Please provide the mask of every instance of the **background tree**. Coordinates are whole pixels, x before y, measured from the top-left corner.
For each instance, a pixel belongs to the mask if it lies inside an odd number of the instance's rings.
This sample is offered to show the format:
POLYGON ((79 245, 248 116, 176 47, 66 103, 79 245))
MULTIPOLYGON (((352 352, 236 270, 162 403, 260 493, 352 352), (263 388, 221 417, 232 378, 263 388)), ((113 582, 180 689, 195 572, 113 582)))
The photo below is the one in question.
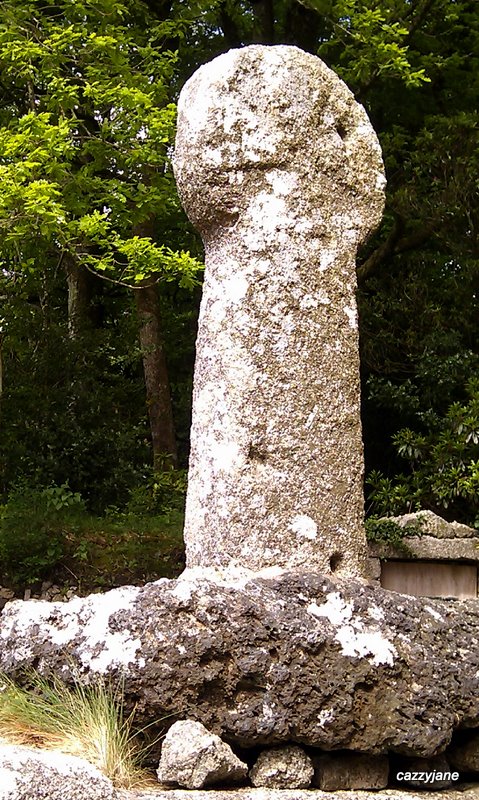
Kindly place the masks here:
POLYGON ((382 513, 405 511, 423 505, 447 516, 478 524, 479 498, 477 487, 478 442, 477 383, 472 380, 478 368, 478 185, 479 16, 476 2, 439 0, 264 0, 236 3, 226 1, 216 4, 202 20, 204 41, 213 44, 212 52, 254 42, 295 44, 320 56, 345 79, 359 100, 365 105, 382 143, 388 180, 387 208, 380 230, 361 253, 358 269, 363 385, 363 421, 367 469, 370 474, 369 510, 382 513))
POLYGON ((4 491, 20 476, 33 476, 44 485, 69 481, 99 512, 145 482, 148 462, 162 468, 174 464, 177 446, 179 465, 186 466, 193 349, 199 290, 191 291, 197 278, 199 246, 179 207, 167 158, 174 134, 174 102, 184 80, 203 62, 232 47, 258 42, 295 44, 322 57, 349 85, 366 107, 382 143, 388 178, 387 210, 381 228, 361 254, 358 270, 363 382, 363 418, 371 511, 403 511, 421 504, 471 523, 477 518, 477 389, 478 339, 477 291, 479 14, 475 2, 440 0, 221 0, 73 1, 5 0, 0 13, 0 247, 4 381, 0 466, 4 491), (167 415, 169 381, 174 414, 167 415))
MULTIPOLYGON (((97 275, 134 289, 155 470, 177 465, 177 451, 157 283, 175 280, 181 287, 192 288, 200 265, 186 253, 176 251, 179 209, 167 160, 167 146, 173 135, 175 109, 169 98, 176 56, 166 45, 172 34, 180 35, 185 22, 180 19, 154 20, 143 4, 102 1, 93 3, 60 2, 51 7, 39 2, 3 4, 0 31, 0 56, 4 93, 0 137, 0 207, 1 253, 4 281, 24 286, 36 280, 32 296, 44 307, 51 295, 40 289, 48 273, 66 276, 68 329, 72 347, 82 354, 83 368, 89 367, 89 353, 98 353, 100 339, 96 331, 105 325, 108 293, 97 275), (155 220, 160 219, 163 241, 157 241, 155 220)), ((68 384, 70 426, 76 425, 87 386, 82 378, 68 384)), ((75 464, 67 472, 74 481, 75 464)))

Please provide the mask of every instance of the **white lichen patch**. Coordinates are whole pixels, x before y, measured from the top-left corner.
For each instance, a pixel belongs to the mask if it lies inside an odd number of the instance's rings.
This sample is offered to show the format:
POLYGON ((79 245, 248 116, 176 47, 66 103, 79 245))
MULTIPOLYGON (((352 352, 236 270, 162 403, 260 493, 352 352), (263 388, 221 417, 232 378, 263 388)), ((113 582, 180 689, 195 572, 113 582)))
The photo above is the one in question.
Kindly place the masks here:
POLYGON ((444 619, 440 613, 436 610, 433 608, 429 606, 425 606, 425 610, 438 621, 444 621, 444 619))
POLYGON ((223 158, 220 148, 205 148, 204 156, 206 160, 215 165, 221 164, 223 158))
POLYGON ((266 173, 265 177, 268 183, 271 185, 274 195, 284 197, 293 193, 298 184, 298 178, 297 174, 283 170, 274 169, 266 173))
MULTIPOLYGON (((224 281, 222 286, 223 292, 223 300, 229 301, 234 303, 238 303, 243 300, 249 287, 249 283, 245 276, 241 274, 236 274, 231 276, 224 281)), ((220 298, 217 302, 221 302, 220 298)))
POLYGON ((343 310, 346 315, 348 319, 349 324, 352 329, 357 330, 358 326, 358 319, 357 310, 355 307, 345 306, 343 310))
POLYGON ((353 619, 353 605, 352 601, 345 602, 338 591, 329 594, 325 603, 320 606, 313 602, 307 607, 307 611, 317 617, 326 617, 337 629, 334 639, 341 645, 342 653, 347 656, 354 657, 368 657, 375 666, 382 664, 392 665, 396 650, 393 644, 379 630, 367 628, 361 619, 353 619))
POLYGON ((386 186, 387 182, 386 178, 383 173, 379 172, 377 174, 376 181, 375 185, 377 190, 382 191, 384 191, 386 186))
POLYGON ((142 646, 141 639, 133 637, 128 629, 112 632, 110 626, 110 620, 121 611, 129 611, 140 589, 133 587, 120 587, 104 594, 72 599, 69 603, 20 602, 13 604, 8 613, 3 615, 0 637, 4 639, 12 638, 23 643, 15 648, 15 658, 21 662, 33 656, 34 630, 38 626, 43 640, 61 648, 74 644, 76 652, 81 662, 92 671, 103 673, 112 667, 119 666, 127 669, 132 663, 141 668, 144 664, 144 660, 136 656, 142 646))
POLYGON ((368 615, 374 619, 378 621, 384 619, 384 613, 382 609, 376 606, 370 606, 368 609, 368 615))
POLYGON ((229 441, 220 441, 216 443, 214 449, 215 467, 217 471, 229 472, 241 466, 245 461, 242 449, 238 443, 234 441, 229 441))
POLYGON ((352 616, 352 602, 345 602, 339 592, 333 592, 328 595, 325 603, 319 606, 314 602, 307 607, 307 611, 317 617, 325 617, 334 625, 340 625, 350 620, 352 616))
POLYGON ((330 268, 334 263, 337 257, 337 253, 333 250, 323 249, 320 254, 319 263, 319 268, 320 272, 324 272, 330 268))
POLYGON ((314 421, 316 418, 319 411, 319 406, 315 405, 313 409, 308 416, 306 421, 305 424, 305 428, 308 429, 313 425, 314 421))
POLYGON ((292 519, 288 527, 294 533, 298 536, 312 540, 316 538, 318 530, 315 521, 310 516, 303 514, 299 514, 292 519))
POLYGON ((312 295, 305 295, 300 299, 300 303, 299 303, 301 310, 307 310, 313 308, 318 308, 318 299, 312 295))
POLYGON ((383 635, 380 631, 361 631, 357 629, 360 626, 347 625, 340 628, 335 636, 335 640, 341 644, 343 654, 352 657, 362 657, 371 656, 371 663, 376 666, 383 664, 392 666, 394 662, 394 657, 397 653, 394 647, 383 635))
MULTIPOLYGON (((19 787, 20 775, 16 773, 10 768, 0 767, 0 784, 2 793, 0 796, 4 798, 12 798, 19 797, 19 791, 22 789, 19 787)), ((1 746, 5 746, 3 742, 1 746)))
POLYGON ((318 718, 318 723, 320 727, 324 727, 326 724, 334 719, 334 709, 324 709, 319 712, 318 718))
POLYGON ((303 295, 300 300, 299 305, 301 310, 307 310, 313 308, 317 308, 321 305, 328 306, 326 305, 331 305, 331 300, 327 294, 323 290, 318 290, 316 293, 303 295))
POLYGON ((171 591, 172 595, 179 600, 187 602, 191 600, 192 594, 192 586, 189 581, 185 581, 179 580, 171 591))
POLYGON ((248 216, 254 224, 254 229, 265 236, 269 237, 273 234, 277 234, 279 229, 289 227, 291 223, 287 205, 284 198, 265 191, 260 191, 251 201, 248 208, 248 216))

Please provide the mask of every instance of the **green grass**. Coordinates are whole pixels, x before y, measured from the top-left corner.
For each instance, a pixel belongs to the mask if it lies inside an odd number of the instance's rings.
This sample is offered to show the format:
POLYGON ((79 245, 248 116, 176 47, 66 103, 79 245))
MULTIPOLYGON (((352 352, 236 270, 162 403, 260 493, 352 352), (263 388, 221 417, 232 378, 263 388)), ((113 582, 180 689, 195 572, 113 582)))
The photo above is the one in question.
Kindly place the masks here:
POLYGON ((123 712, 123 691, 119 689, 112 690, 100 682, 94 687, 86 687, 76 684, 71 688, 58 680, 48 681, 35 673, 30 677, 28 689, 20 687, 6 677, 0 677, 0 738, 10 743, 57 751, 82 757, 102 771, 117 787, 130 789, 150 785, 153 779, 141 766, 149 749, 140 743, 139 735, 132 730, 133 715, 125 716, 123 712))

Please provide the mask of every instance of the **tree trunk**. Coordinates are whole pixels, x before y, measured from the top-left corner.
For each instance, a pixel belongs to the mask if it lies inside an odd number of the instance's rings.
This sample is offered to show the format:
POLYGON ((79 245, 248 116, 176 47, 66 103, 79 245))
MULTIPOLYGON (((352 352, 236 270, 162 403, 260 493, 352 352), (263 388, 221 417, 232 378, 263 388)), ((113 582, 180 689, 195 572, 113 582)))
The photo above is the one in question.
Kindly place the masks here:
POLYGON ((177 466, 177 450, 167 366, 161 327, 161 319, 157 287, 154 285, 135 290, 136 305, 139 323, 139 335, 142 354, 148 412, 151 432, 154 468, 157 471, 166 471, 177 466))
POLYGON ((92 275, 69 255, 65 253, 63 260, 67 278, 68 292, 68 324, 70 337, 74 339, 87 329, 92 326, 92 275))

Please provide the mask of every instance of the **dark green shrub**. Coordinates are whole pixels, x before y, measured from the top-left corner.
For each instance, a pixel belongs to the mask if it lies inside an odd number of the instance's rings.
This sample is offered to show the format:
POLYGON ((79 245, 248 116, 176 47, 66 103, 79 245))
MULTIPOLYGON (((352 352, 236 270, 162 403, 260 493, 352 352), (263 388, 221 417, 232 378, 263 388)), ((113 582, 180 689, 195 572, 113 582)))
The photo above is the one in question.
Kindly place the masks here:
POLYGON ((418 429, 403 428, 393 436, 393 443, 399 456, 407 463, 407 470, 390 478, 375 469, 368 475, 370 510, 377 515, 392 515, 427 508, 439 514, 479 527, 479 380, 475 378, 468 381, 465 388, 465 400, 451 404, 444 415, 432 413, 417 415, 418 429))
POLYGON ((405 536, 412 533, 415 535, 421 535, 421 528, 420 524, 410 525, 403 527, 398 524, 391 519, 387 519, 369 518, 365 524, 367 541, 374 543, 379 543, 392 546, 396 551, 405 555, 411 555, 412 551, 404 540, 405 536))
POLYGON ((49 576, 64 556, 68 546, 67 541, 78 528, 81 520, 85 515, 84 504, 79 494, 71 492, 67 484, 42 488, 33 488, 26 485, 19 485, 9 494, 7 503, 0 508, 0 574, 13 584, 30 584, 49 576))

